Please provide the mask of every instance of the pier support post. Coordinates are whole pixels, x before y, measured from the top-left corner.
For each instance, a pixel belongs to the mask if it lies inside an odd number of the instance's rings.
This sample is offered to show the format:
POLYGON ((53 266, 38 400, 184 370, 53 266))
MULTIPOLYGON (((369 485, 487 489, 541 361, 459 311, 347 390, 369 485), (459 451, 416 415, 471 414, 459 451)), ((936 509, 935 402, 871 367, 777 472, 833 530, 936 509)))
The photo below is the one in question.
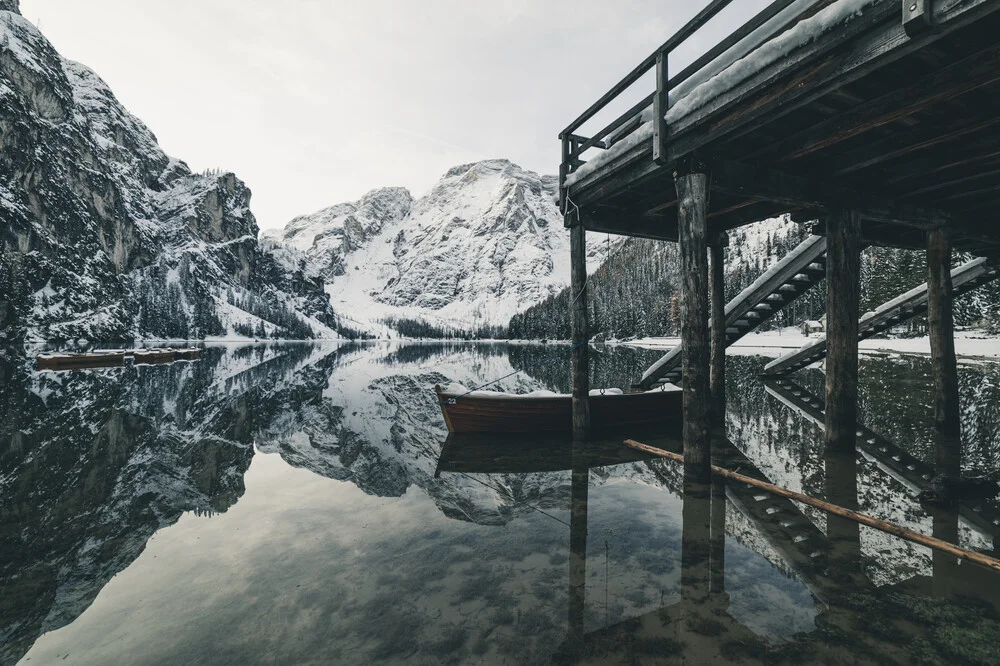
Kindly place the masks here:
POLYGON ((709 484, 711 476, 709 417, 709 362, 707 228, 708 175, 692 169, 674 173, 678 202, 679 241, 682 266, 681 312, 683 399, 683 437, 685 464, 685 476, 709 484))
POLYGON ((711 355, 710 388, 712 399, 712 416, 715 424, 722 425, 725 421, 725 404, 726 325, 725 306, 724 261, 724 249, 728 244, 728 235, 720 232, 710 244, 711 262, 710 288, 711 296, 711 355))
POLYGON ((825 432, 827 449, 837 451, 854 451, 856 444, 858 355, 860 271, 860 225, 856 210, 835 211, 828 219, 827 290, 827 338, 825 432))
POLYGON ((571 480, 570 544, 568 606, 569 636, 575 641, 582 640, 584 632, 584 620, 586 601, 586 565, 589 480, 589 468, 578 462, 574 455, 571 480))
POLYGON ((928 270, 928 321, 935 391, 934 408, 936 426, 944 434, 955 436, 960 434, 960 421, 959 391, 955 350, 952 305, 951 256, 951 239, 946 229, 929 231, 927 252, 928 270))
POLYGON ((572 344, 572 426, 574 441, 584 441, 590 437, 589 382, 589 326, 587 301, 586 232, 581 219, 577 219, 570 231, 571 259, 571 278, 572 344))

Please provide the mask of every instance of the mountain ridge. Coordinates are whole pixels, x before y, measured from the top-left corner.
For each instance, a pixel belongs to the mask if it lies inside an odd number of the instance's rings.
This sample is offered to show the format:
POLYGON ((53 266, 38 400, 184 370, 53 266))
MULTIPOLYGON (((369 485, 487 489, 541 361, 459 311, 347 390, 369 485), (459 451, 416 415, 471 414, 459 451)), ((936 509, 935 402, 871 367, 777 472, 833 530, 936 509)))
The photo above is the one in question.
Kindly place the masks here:
MULTIPOLYGON (((502 157, 452 166, 426 194, 416 199, 404 188, 377 188, 355 202, 338 204, 293 219, 282 229, 265 232, 269 238, 304 252, 324 279, 335 308, 377 331, 401 319, 419 320, 454 330, 473 330, 506 325, 512 315, 561 290, 569 281, 568 233, 563 229, 562 217, 554 201, 558 184, 556 176, 535 174, 502 157), (360 221, 356 211, 367 201, 388 199, 381 217, 365 216, 360 221)), ((587 261, 594 268, 605 256, 606 244, 593 243, 587 261)))

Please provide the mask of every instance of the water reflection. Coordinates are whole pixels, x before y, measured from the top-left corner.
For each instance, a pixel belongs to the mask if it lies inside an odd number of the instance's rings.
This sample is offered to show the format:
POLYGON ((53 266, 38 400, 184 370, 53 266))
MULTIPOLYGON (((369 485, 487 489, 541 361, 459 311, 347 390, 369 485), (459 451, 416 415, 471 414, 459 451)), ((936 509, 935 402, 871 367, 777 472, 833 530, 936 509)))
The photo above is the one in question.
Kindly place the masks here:
MULTIPOLYGON (((1000 584, 994 574, 739 484, 686 485, 680 465, 640 455, 613 440, 577 446, 559 439, 447 437, 431 387, 455 381, 473 385, 522 369, 499 386, 508 391, 569 388, 565 345, 340 345, 209 347, 198 363, 37 374, 26 359, 4 356, 0 369, 0 661, 100 663, 416 661, 582 662, 686 659, 691 662, 868 662, 989 663, 998 626, 1000 584)), ((828 455, 822 445, 821 374, 812 370, 767 386, 757 380, 761 359, 730 358, 727 418, 716 463, 986 552, 994 552, 1000 523, 993 500, 925 510, 912 496, 938 470, 996 471, 1000 372, 996 366, 963 367, 965 429, 961 441, 937 440, 925 406, 929 378, 919 360, 868 358, 862 370, 858 457, 828 455)), ((658 353, 606 348, 594 354, 594 384, 626 386, 658 353)), ((675 433, 628 433, 667 449, 681 450, 675 433)))

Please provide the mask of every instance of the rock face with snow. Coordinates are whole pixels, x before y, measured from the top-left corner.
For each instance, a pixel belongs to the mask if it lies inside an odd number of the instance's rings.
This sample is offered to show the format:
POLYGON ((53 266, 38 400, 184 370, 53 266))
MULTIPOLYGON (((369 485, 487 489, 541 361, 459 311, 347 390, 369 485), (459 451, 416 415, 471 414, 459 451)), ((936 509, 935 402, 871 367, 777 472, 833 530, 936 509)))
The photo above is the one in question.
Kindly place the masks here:
POLYGON ((317 275, 307 270, 305 259, 286 253, 282 262, 263 250, 257 240, 257 223, 249 208, 250 190, 232 173, 193 174, 184 162, 165 156, 152 133, 120 104, 105 83, 90 69, 62 58, 34 26, 17 13, 17 0, 0 1, 0 340, 82 338, 103 340, 222 336, 236 332, 283 337, 333 336, 337 323, 317 275))
MULTIPOLYGON (((511 315, 562 289, 569 281, 568 233, 563 227, 561 214, 553 202, 557 179, 527 171, 508 161, 499 159, 458 166, 449 170, 427 195, 415 201, 404 188, 375 189, 355 203, 337 205, 293 220, 277 236, 283 243, 306 253, 326 279, 335 309, 369 324, 381 318, 418 318, 440 325, 467 329, 507 323, 511 315)), ((596 263, 603 255, 604 244, 594 244, 591 260, 596 263)))

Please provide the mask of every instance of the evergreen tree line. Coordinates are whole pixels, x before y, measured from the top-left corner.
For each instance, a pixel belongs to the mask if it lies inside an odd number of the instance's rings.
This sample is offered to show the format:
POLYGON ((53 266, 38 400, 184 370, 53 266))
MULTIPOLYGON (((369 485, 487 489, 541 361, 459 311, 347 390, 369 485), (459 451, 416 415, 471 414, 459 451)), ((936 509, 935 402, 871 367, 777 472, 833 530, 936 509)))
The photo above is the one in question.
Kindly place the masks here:
POLYGON ((258 322, 256 327, 246 324, 233 326, 236 332, 249 337, 264 338, 272 337, 276 338, 307 339, 315 337, 312 327, 300 318, 293 308, 282 302, 271 301, 258 294, 248 294, 236 291, 230 288, 226 293, 226 299, 229 304, 253 315, 258 318, 274 325, 278 328, 269 334, 262 322, 258 322))
MULTIPOLYGON (((622 339, 651 336, 674 336, 679 334, 680 304, 679 254, 675 243, 628 237, 588 279, 588 307, 592 339, 622 339)), ((760 238, 748 238, 754 231, 746 227, 730 231, 730 243, 725 252, 725 297, 729 302, 809 235, 809 228, 789 222, 784 226, 770 230, 760 238)), ((872 247, 863 251, 861 259, 861 313, 867 312, 927 280, 926 251, 872 247)), ((569 339, 571 335, 570 314, 571 288, 566 288, 511 318, 508 330, 511 339, 569 339)), ((955 323, 959 326, 984 326, 991 333, 1000 333, 1000 284, 999 280, 956 299, 954 306, 955 323)), ((822 281, 784 308, 761 326, 760 330, 797 325, 804 321, 820 319, 826 311, 826 283, 822 281)), ((896 333, 918 335, 926 333, 926 317, 917 317, 896 329, 896 333)), ((955 255, 953 267, 972 259, 971 255, 955 255)))
POLYGON ((26 277, 23 258, 19 253, 6 252, 0 255, 0 343, 11 343, 23 341, 26 333, 26 320, 28 313, 29 294, 30 290, 26 277))
MULTIPOLYGON (((620 339, 634 337, 675 335, 679 330, 680 308, 676 296, 680 281, 679 272, 680 257, 676 244, 628 237, 620 243, 600 267, 587 280, 587 303, 593 340, 620 339)), ((508 328, 511 339, 567 339, 571 337, 570 317, 571 289, 567 287, 512 318, 508 328)))
POLYGON ((397 331, 399 335, 409 338, 474 340, 507 339, 508 335, 506 327, 498 325, 481 325, 471 328, 462 328, 447 326, 439 326, 420 319, 397 317, 387 317, 380 322, 397 331))

